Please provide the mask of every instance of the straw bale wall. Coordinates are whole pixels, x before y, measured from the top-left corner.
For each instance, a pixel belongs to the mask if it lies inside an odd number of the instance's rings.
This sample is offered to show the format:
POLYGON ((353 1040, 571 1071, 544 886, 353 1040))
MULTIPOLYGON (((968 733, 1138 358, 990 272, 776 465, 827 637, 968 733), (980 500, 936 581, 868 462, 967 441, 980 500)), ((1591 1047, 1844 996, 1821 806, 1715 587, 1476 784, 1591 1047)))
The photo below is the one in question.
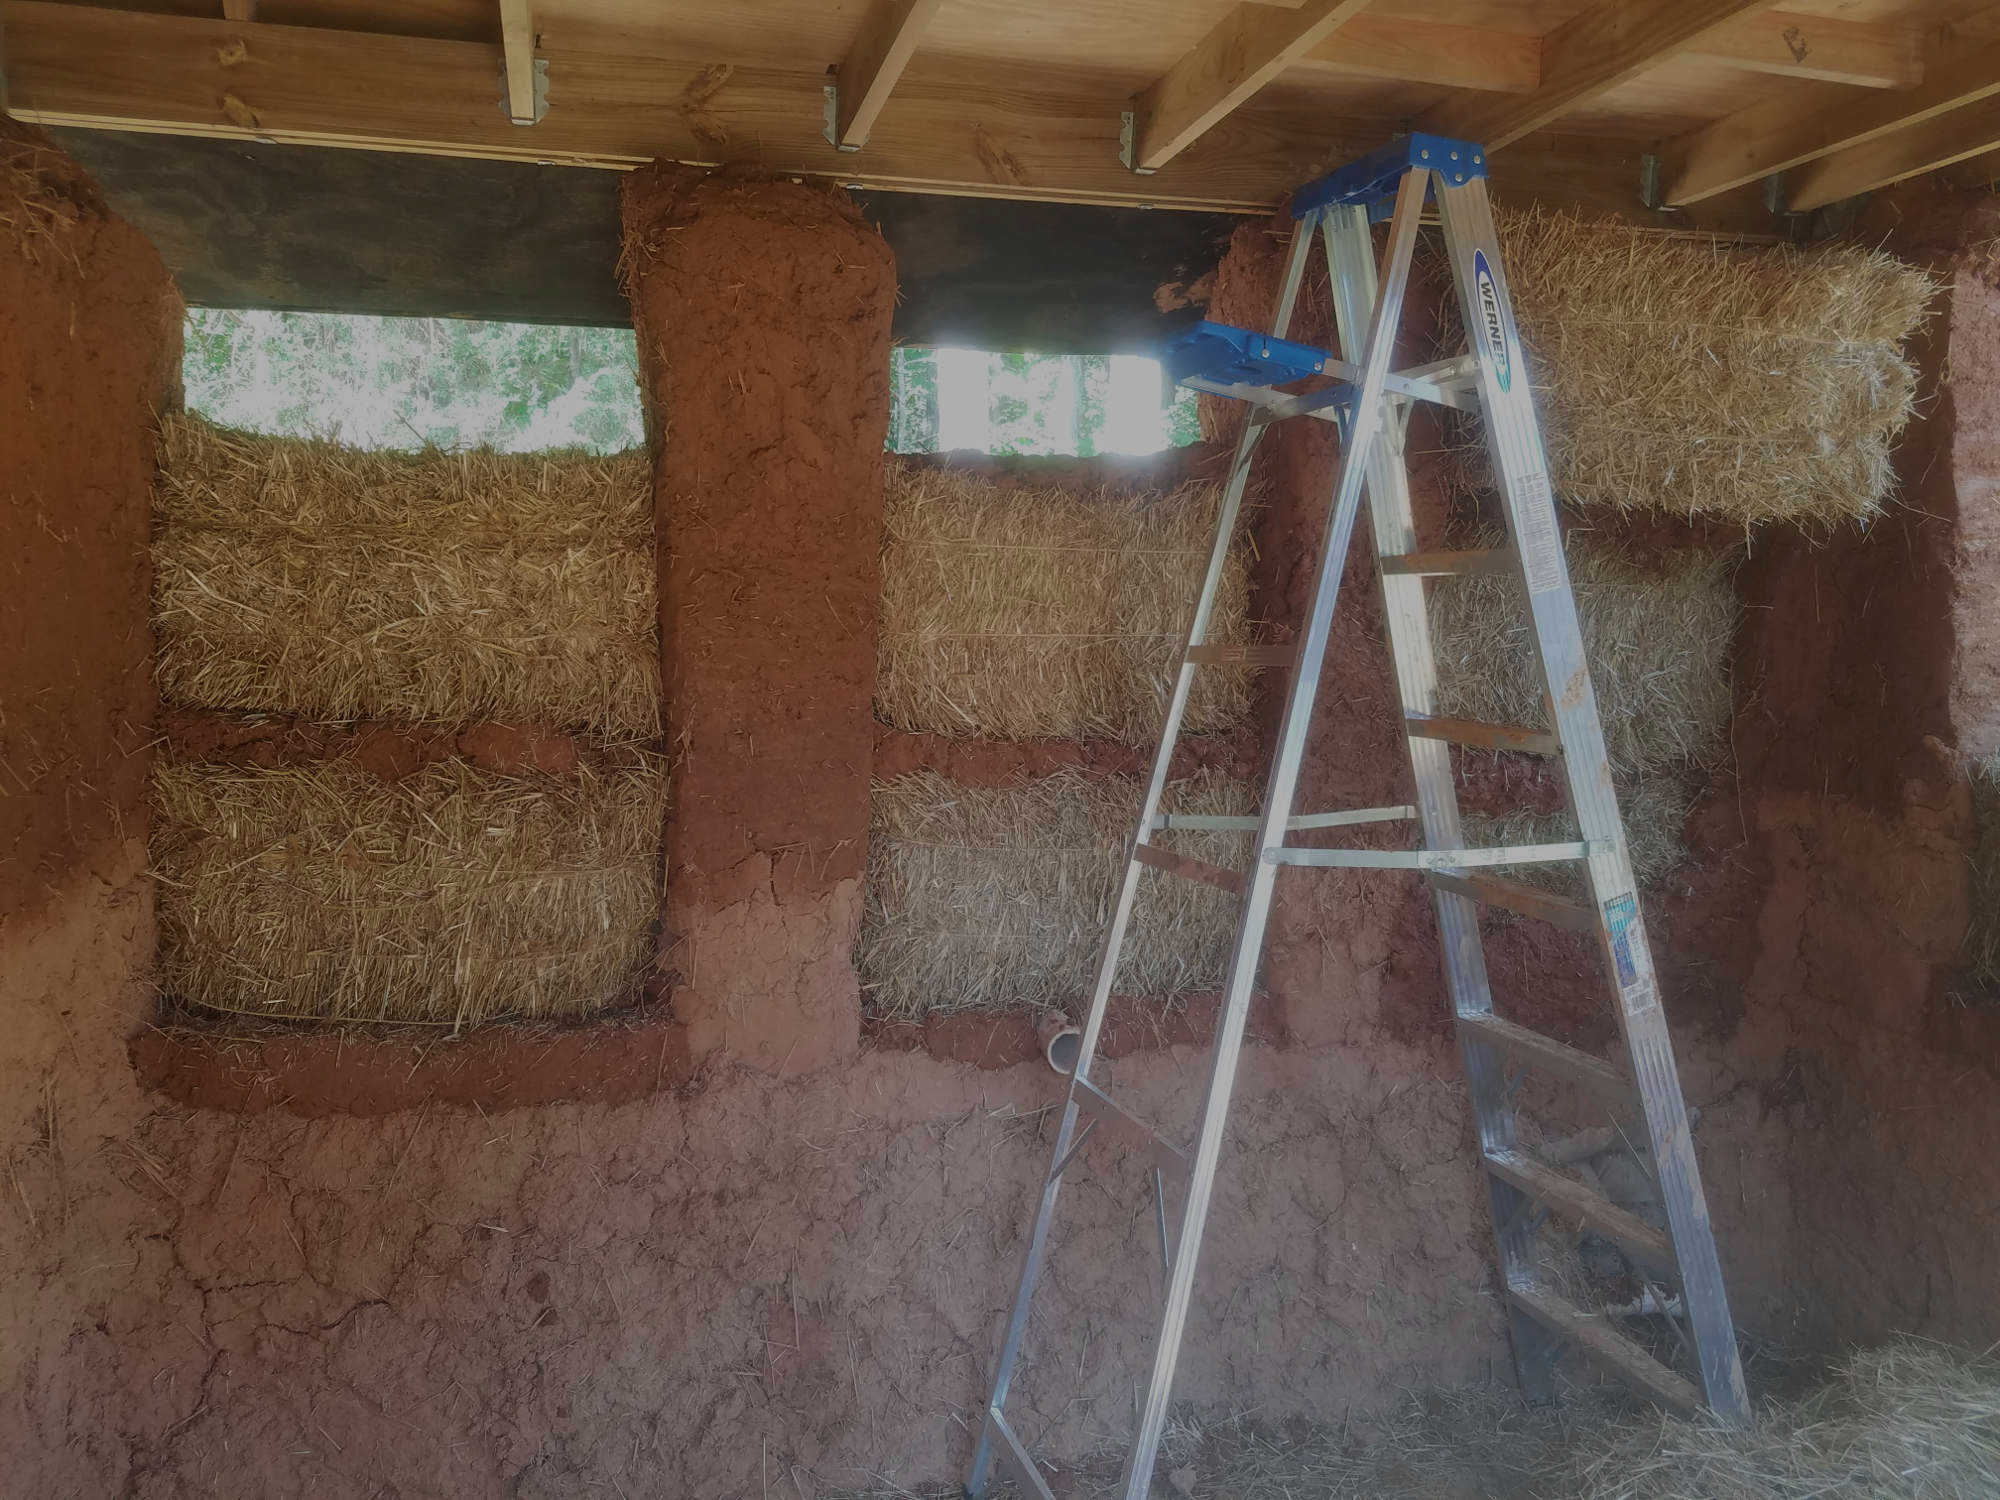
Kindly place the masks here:
MULTIPOLYGON (((1729 518, 1747 525, 1780 520, 1820 528, 1877 514, 1894 490, 1891 447, 1912 413, 1918 380, 1904 347, 1936 292, 1933 278, 1885 253, 1856 247, 1743 249, 1540 211, 1502 215, 1501 240, 1556 489, 1574 503, 1729 518)), ((1459 482, 1472 489, 1492 483, 1482 441, 1466 423, 1459 482)))
MULTIPOLYGON (((1640 556, 1587 530, 1572 528, 1565 545, 1591 677, 1615 773, 1630 780, 1686 765, 1709 767, 1724 757, 1732 704, 1730 655, 1741 612, 1733 577, 1741 552, 1677 548, 1640 556)), ((1525 595, 1517 578, 1472 576, 1441 580, 1430 589, 1430 614, 1439 669, 1440 712, 1490 721, 1546 727, 1548 720, 1525 595)), ((1467 542, 1490 547, 1500 539, 1489 532, 1467 542)))
MULTIPOLYGON (((1566 548, 1585 646, 1636 875, 1643 886, 1657 883, 1686 856, 1684 825, 1702 775, 1726 760, 1733 701, 1731 659, 1741 608, 1734 582, 1741 553, 1679 548, 1638 556, 1586 529, 1571 529, 1566 548)), ((1546 727, 1549 720, 1521 585, 1516 578, 1472 577, 1441 580, 1428 596, 1439 672, 1440 712, 1487 721, 1546 727)), ((1467 819, 1469 835, 1482 844, 1575 839, 1573 820, 1567 815, 1467 819)), ((1489 533, 1467 538, 1467 545, 1493 545, 1499 538, 1489 533)), ((1549 879, 1547 867, 1516 874, 1549 879)))
POLYGON ((503 1018, 579 1017, 629 1001, 646 976, 657 933, 667 779, 659 754, 660 684, 650 474, 643 455, 384 453, 224 431, 192 417, 164 423, 154 536, 156 672, 162 700, 175 708, 321 724, 366 721, 374 738, 501 722, 571 735, 576 769, 558 774, 418 756, 414 768, 365 763, 358 750, 255 767, 207 761, 186 749, 154 775, 151 855, 158 891, 162 992, 205 1009, 302 1020, 470 1025, 503 1018))
MULTIPOLYGON (((873 797, 868 902, 858 958, 872 1013, 904 1020, 964 1010, 1028 1007, 1073 1011, 1087 998, 1144 788, 1136 778, 1096 776, 1073 770, 1010 787, 973 789, 923 771, 878 784, 873 797)), ((1142 879, 1115 991, 1169 1000, 1220 985, 1239 901, 1220 889, 1148 873, 1142 879)), ((1255 811, 1255 786, 1209 771, 1169 784, 1164 805, 1170 813, 1245 814, 1255 811)), ((1249 834, 1168 830, 1157 842, 1176 852, 1237 869, 1248 863, 1249 834)))
POLYGON ((627 990, 651 953, 658 901, 665 780, 653 757, 637 754, 566 776, 498 774, 452 758, 392 782, 343 760, 275 768, 161 762, 154 776, 154 861, 161 872, 159 980, 164 991, 205 1007, 269 1017, 472 1024, 498 1017, 548 1018, 589 1013, 627 990))
POLYGON ((660 686, 650 470, 645 455, 363 452, 331 443, 253 436, 181 416, 164 423, 154 543, 156 671, 163 698, 191 707, 290 714, 317 720, 375 718, 446 723, 491 720, 533 723, 605 737, 646 738, 658 733, 660 686))
MULTIPOLYGON (((1102 738, 1149 746, 1156 742, 1213 537, 1220 485, 1190 482, 1163 493, 1003 485, 962 471, 904 462, 888 467, 876 705, 886 723, 909 732, 1000 738, 1102 738)), ((1241 720, 1250 706, 1251 670, 1207 667, 1198 674, 1186 721, 1191 734, 1224 730, 1241 720)), ((1228 563, 1209 638, 1223 643, 1249 639, 1246 549, 1239 544, 1228 563)))

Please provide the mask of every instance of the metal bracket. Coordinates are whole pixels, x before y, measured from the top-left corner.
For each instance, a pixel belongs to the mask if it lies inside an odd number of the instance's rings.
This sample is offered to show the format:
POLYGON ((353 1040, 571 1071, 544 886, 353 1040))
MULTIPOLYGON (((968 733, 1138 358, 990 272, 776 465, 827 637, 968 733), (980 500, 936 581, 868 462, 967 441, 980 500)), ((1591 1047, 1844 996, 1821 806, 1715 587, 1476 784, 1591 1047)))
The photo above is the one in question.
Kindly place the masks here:
POLYGON ((513 115, 509 93, 505 61, 501 63, 499 76, 500 88, 498 107, 517 126, 528 127, 539 123, 547 115, 549 86, 549 59, 536 57, 532 63, 533 85, 533 118, 523 118, 513 115))
POLYGON ((837 80, 830 77, 823 86, 823 123, 822 136, 837 150, 843 152, 858 152, 860 145, 843 143, 839 137, 839 93, 837 80))
POLYGON ((1121 115, 1120 144, 1119 156, 1121 163, 1136 175, 1152 175, 1156 169, 1136 165, 1136 117, 1134 111, 1123 111, 1121 115))
POLYGON ((1790 216, 1785 189, 1785 174, 1781 171, 1768 174, 1762 181, 1762 199, 1765 209, 1776 216, 1785 217, 1790 216))
POLYGON ((1639 195, 1643 207, 1654 211, 1664 211, 1667 206, 1664 199, 1663 166, 1660 156, 1655 153, 1647 153, 1641 156, 1639 195))

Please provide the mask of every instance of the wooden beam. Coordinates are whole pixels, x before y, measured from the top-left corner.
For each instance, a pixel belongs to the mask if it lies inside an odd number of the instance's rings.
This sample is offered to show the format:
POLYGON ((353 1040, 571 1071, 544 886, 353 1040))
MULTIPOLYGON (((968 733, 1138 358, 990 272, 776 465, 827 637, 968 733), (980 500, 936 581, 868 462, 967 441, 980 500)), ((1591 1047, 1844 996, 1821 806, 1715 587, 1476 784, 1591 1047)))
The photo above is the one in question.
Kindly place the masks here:
POLYGON ((1747 15, 1720 25, 1687 50, 1686 55, 1764 73, 1874 88, 1910 88, 1923 81, 1924 69, 1920 35, 1914 28, 1890 24, 1865 24, 1779 10, 1747 15))
POLYGON ((1360 15, 1348 21, 1336 33, 1307 52, 1297 65, 1302 71, 1389 79, 1430 85, 1508 93, 1529 93, 1540 85, 1542 44, 1538 37, 1486 28, 1360 15))
POLYGON ((1912 127, 1827 155, 1816 162, 1788 189, 1788 207, 1801 213, 1912 177, 1981 156, 2000 147, 2000 95, 1993 95, 1963 109, 1932 118, 1912 127))
MULTIPOLYGON (((1542 71, 1542 40, 1521 32, 1363 14, 1348 22, 1294 65, 1299 72, 1360 76, 1487 92, 1525 94, 1539 88, 1542 71)), ((1911 88, 1922 80, 1923 66, 1918 34, 1908 27, 1837 21, 1783 11, 1747 15, 1720 25, 1687 50, 1686 55, 1752 71, 1878 88, 1911 88)))
POLYGON ((530 0, 499 0, 502 42, 508 113, 514 125, 534 125, 537 120, 535 77, 535 53, 536 39, 530 0))
POLYGON ((1148 172, 1159 169, 1367 6, 1370 0, 1308 0, 1296 9, 1252 3, 1237 4, 1200 43, 1134 101, 1132 167, 1148 172))
POLYGON ((2000 92, 2000 46, 1990 46, 1935 67, 1926 82, 1917 88, 1830 103, 1817 96, 1809 105, 1781 97, 1752 106, 1678 140, 1663 152, 1667 200, 1674 205, 1688 204, 1836 152, 1842 152, 1910 128, 2000 92))
POLYGON ((942 0, 881 0, 863 23, 863 29, 838 70, 838 145, 854 150, 865 144, 879 114, 914 53, 920 34, 936 14, 942 0))
MULTIPOLYGON (((1259 102, 1235 113, 1154 176, 1135 176, 1119 164, 1119 102, 1096 73, 1064 74, 1045 67, 975 63, 919 52, 861 154, 830 152, 822 132, 824 69, 738 67, 721 76, 712 58, 543 46, 561 86, 561 103, 532 132, 514 128, 496 104, 496 50, 491 43, 414 38, 99 8, 50 0, 0 0, 15 113, 36 123, 622 168, 660 159, 707 165, 729 162, 882 190, 1232 212, 1270 212, 1298 185, 1379 144, 1391 128, 1381 120, 1341 120, 1303 102, 1259 102)), ((1690 214, 1648 215, 1635 201, 1639 146, 1544 133, 1494 164, 1496 201, 1545 203, 1657 227, 1769 239, 1775 230, 1754 191, 1718 199, 1690 214)))
POLYGON ((1774 0, 1602 0, 1544 38, 1541 84, 1534 93, 1520 97, 1464 96, 1448 100, 1423 118, 1422 129, 1482 143, 1496 151, 1550 124, 1591 99, 1699 44, 1715 29, 1748 14, 1770 8, 1774 0))

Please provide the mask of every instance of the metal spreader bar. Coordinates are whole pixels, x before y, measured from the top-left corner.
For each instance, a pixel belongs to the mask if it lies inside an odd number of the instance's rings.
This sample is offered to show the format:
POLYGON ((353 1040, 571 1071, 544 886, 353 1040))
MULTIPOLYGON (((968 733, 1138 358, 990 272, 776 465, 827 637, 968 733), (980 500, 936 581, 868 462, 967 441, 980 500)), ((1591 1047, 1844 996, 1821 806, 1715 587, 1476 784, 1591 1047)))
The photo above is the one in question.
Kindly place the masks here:
POLYGON ((1551 1399, 1555 1358, 1571 1348, 1647 1395, 1682 1410, 1703 1404, 1731 1421, 1748 1415, 1740 1363, 1571 592, 1546 459, 1487 196, 1485 151, 1473 143, 1415 134, 1294 194, 1295 232, 1270 334, 1205 322, 1167 351, 1167 367, 1182 386, 1244 400, 1252 408, 1233 453, 1214 539, 1100 960, 965 1492, 983 1497, 997 1463, 1027 1495, 1051 1493, 1006 1414, 1064 1176, 1100 1127, 1136 1146, 1152 1180, 1165 1285, 1157 1339, 1122 1482, 1124 1500, 1145 1500, 1165 1425, 1278 872, 1312 866, 1416 870, 1429 884, 1440 929, 1443 969, 1476 1122, 1518 1382, 1529 1400, 1551 1399), (1200 880, 1237 896, 1240 912, 1194 1142, 1186 1147, 1145 1123, 1092 1077, 1109 1002, 1141 878, 1200 880), (1347 556, 1365 493, 1415 793, 1412 806, 1295 814, 1293 808, 1347 556), (1257 445, 1273 423, 1295 416, 1338 422, 1343 444, 1309 613, 1295 641, 1281 648, 1239 646, 1207 639, 1257 445), (1551 723, 1544 730, 1440 716, 1425 581, 1499 574, 1522 580, 1551 723), (1160 806, 1196 671, 1224 663, 1288 668, 1289 686, 1259 813, 1254 819, 1168 814, 1160 806), (1495 1015, 1478 918, 1488 906, 1597 936, 1624 1048, 1620 1067, 1495 1015), (1478 551, 1427 551, 1418 541, 1403 450, 1405 420, 1414 401, 1479 411, 1502 492, 1508 544, 1478 551), (1596 1098, 1648 1148, 1662 1196, 1664 1226, 1631 1213, 1517 1143, 1514 1070, 1529 1068, 1596 1098), (1694 1369, 1680 1372, 1624 1333, 1612 1311, 1579 1307, 1538 1273, 1533 1238, 1548 1219, 1588 1228, 1622 1246, 1642 1275, 1678 1289, 1676 1341, 1692 1351, 1694 1369), (1464 841, 1453 778, 1452 745, 1548 755, 1560 768, 1580 837, 1570 842, 1479 849, 1464 841), (1391 369, 1421 217, 1434 195, 1469 352, 1413 369, 1391 369), (1324 244, 1340 348, 1331 352, 1288 339, 1314 241, 1324 244), (1160 832, 1191 828, 1250 830, 1256 848, 1247 869, 1223 868, 1158 846, 1160 832), (1423 834, 1417 850, 1309 848, 1288 835, 1415 818, 1423 834), (1590 895, 1579 901, 1491 873, 1491 867, 1556 862, 1582 870, 1590 895), (1370 225, 1386 214, 1390 224, 1379 268, 1370 225))

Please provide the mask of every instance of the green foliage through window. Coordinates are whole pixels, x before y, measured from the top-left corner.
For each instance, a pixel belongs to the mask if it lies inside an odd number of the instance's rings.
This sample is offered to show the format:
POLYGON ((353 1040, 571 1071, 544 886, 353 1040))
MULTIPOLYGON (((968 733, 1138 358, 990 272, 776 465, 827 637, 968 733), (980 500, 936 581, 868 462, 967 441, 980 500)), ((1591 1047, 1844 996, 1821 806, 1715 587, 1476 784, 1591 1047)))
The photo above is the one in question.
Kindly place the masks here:
POLYGON ((189 312, 184 364, 187 406, 223 425, 276 435, 328 437, 365 448, 463 448, 484 445, 507 452, 579 447, 609 453, 644 443, 634 334, 628 329, 579 328, 466 320, 293 313, 196 308, 189 312))
POLYGON ((1186 445, 1200 438, 1194 393, 1163 393, 1156 363, 1100 356, 948 353, 941 362, 939 350, 905 346, 893 351, 890 450, 903 453, 927 453, 950 447, 1004 454, 1054 454, 1090 457, 1113 451, 1148 452, 1165 445, 1186 445), (978 401, 978 383, 984 382, 984 424, 974 420, 971 431, 949 430, 940 391, 941 372, 946 381, 971 379, 974 387, 959 393, 978 401))
MULTIPOLYGON (((189 312, 184 366, 187 406, 222 425, 277 435, 327 437, 365 448, 491 447, 516 452, 575 446, 610 453, 645 442, 632 331, 448 319, 196 309, 189 312)), ((1107 452, 1144 452, 1197 440, 1194 396, 1160 391, 1158 367, 1148 360, 1106 356, 981 354, 901 346, 893 351, 889 449, 906 453, 935 452, 948 443, 998 454, 1098 455, 1107 452), (956 386, 958 425, 944 420, 940 369, 956 386)))

